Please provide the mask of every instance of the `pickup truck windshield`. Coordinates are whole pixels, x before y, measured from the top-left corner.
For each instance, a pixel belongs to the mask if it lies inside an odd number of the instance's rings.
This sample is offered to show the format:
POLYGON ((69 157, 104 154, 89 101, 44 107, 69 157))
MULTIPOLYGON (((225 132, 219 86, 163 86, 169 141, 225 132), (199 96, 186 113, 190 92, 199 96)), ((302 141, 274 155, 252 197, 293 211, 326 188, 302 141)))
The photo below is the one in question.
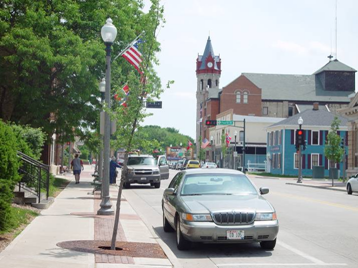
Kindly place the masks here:
POLYGON ((149 165, 151 166, 156 165, 156 160, 154 158, 150 157, 129 157, 127 165, 149 165))

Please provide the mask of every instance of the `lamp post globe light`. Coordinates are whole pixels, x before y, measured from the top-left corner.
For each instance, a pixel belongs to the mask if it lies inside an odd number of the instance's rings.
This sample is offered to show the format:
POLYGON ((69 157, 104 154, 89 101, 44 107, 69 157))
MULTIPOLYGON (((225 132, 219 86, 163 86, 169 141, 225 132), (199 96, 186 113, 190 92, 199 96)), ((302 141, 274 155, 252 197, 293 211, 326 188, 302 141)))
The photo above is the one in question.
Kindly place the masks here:
MULTIPOLYGON (((109 116, 106 111, 104 117, 104 141, 103 158, 104 172, 102 180, 102 200, 100 206, 100 208, 97 212, 97 214, 102 215, 113 215, 114 213, 110 200, 109 189, 109 170, 110 148, 110 120, 109 116)), ((101 28, 101 35, 104 42, 106 46, 106 65, 105 88, 105 102, 108 109, 110 108, 110 99, 111 77, 111 47, 116 37, 117 33, 117 29, 112 23, 112 19, 108 18, 105 25, 101 28)))
MULTIPOLYGON (((299 161, 298 174, 298 178, 297 183, 302 183, 302 157, 301 155, 302 151, 302 147, 299 143, 298 148, 298 155, 299 161)), ((300 131, 302 128, 303 121, 302 117, 299 117, 298 121, 299 129, 300 131)), ((297 144, 297 141, 296 142, 297 144)))

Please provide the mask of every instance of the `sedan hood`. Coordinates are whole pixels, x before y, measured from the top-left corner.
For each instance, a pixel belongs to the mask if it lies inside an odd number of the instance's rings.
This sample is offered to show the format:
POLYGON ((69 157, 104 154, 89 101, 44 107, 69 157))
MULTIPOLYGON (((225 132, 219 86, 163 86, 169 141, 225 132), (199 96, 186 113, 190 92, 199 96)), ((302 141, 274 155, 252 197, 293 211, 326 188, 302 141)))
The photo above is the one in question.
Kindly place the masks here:
POLYGON ((267 212, 274 211, 274 209, 270 203, 260 195, 208 195, 204 195, 200 196, 183 196, 181 197, 186 208, 191 213, 211 213, 229 211, 248 211, 267 212))

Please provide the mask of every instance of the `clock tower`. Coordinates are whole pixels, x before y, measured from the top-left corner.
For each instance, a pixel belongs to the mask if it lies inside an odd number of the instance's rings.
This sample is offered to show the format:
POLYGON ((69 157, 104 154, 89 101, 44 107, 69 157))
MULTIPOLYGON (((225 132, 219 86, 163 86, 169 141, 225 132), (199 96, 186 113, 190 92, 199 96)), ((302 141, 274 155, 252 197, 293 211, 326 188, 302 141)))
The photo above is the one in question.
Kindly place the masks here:
POLYGON ((199 155, 199 151, 201 144, 199 144, 199 137, 201 136, 202 140, 206 139, 210 141, 209 130, 208 130, 210 126, 206 126, 205 123, 206 120, 215 120, 218 109, 213 107, 211 107, 213 103, 210 98, 213 96, 217 96, 219 92, 220 79, 221 71, 221 61, 220 56, 216 56, 214 53, 210 37, 209 35, 203 55, 198 55, 196 62, 197 89, 196 96, 197 101, 196 114, 196 149, 197 159, 199 155))

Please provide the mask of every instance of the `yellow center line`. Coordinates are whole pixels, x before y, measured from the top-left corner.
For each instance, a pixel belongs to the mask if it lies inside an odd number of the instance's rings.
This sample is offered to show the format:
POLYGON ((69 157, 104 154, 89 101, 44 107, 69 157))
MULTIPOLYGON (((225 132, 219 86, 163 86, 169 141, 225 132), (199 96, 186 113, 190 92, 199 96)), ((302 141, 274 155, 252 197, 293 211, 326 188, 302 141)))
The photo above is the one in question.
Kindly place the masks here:
POLYGON ((295 199, 307 201, 322 204, 327 205, 329 206, 341 208, 352 211, 357 211, 358 213, 358 207, 354 207, 346 205, 336 203, 325 201, 320 200, 311 198, 305 197, 289 194, 280 193, 276 192, 271 192, 270 190, 270 194, 278 195, 279 196, 293 198, 295 199))

